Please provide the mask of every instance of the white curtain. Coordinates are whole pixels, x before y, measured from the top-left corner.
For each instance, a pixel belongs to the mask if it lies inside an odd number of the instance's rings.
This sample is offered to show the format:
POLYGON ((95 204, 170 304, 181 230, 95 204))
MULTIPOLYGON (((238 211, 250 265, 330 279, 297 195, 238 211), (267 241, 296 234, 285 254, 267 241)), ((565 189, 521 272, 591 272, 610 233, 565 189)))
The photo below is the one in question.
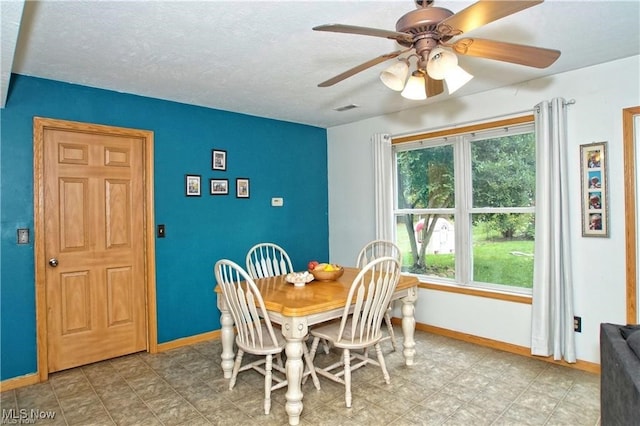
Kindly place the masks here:
POLYGON ((381 239, 393 241, 394 236, 393 231, 393 217, 391 207, 393 204, 392 196, 393 192, 392 187, 392 161, 391 138, 389 134, 374 134, 371 139, 373 143, 374 151, 375 206, 376 218, 376 239, 381 239))
POLYGON ((535 253, 532 313, 531 353, 534 355, 547 356, 553 355, 554 359, 572 363, 576 362, 573 322, 573 298, 571 264, 569 213, 568 207, 569 197, 566 125, 566 104, 562 98, 554 98, 551 102, 545 101, 535 106, 534 111, 537 142, 536 151, 536 202, 535 253))

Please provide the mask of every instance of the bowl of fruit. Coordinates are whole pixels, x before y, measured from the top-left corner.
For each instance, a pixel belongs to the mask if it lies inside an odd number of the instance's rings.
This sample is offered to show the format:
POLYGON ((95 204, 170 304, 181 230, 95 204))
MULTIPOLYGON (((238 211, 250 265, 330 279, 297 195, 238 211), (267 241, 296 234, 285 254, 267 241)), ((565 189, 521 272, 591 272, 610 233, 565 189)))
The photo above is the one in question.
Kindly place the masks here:
POLYGON ((322 281, 333 281, 343 275, 344 271, 343 267, 335 264, 327 263, 321 263, 316 261, 312 261, 308 263, 308 268, 309 272, 313 275, 315 280, 322 281))

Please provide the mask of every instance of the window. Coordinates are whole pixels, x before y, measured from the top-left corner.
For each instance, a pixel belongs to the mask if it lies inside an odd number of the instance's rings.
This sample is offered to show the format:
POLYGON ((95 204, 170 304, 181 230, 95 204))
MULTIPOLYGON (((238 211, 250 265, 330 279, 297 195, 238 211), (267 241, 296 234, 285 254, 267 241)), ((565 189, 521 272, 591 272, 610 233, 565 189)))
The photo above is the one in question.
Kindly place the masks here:
POLYGON ((396 241, 404 253, 403 270, 420 276, 424 282, 445 283, 519 293, 530 294, 533 278, 535 188, 535 135, 531 116, 508 123, 498 122, 492 127, 457 129, 449 133, 441 132, 436 136, 420 135, 399 143, 394 139, 394 209, 396 241))

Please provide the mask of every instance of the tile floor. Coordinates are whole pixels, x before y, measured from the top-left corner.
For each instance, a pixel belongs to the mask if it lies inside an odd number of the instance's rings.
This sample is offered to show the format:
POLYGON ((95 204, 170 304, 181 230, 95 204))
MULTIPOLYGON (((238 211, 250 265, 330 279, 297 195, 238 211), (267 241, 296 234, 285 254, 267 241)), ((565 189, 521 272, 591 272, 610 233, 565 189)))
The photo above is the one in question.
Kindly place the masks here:
MULTIPOLYGON (((300 424, 307 425, 599 425, 599 376, 422 332, 416 331, 416 364, 411 367, 404 366, 402 353, 392 352, 390 342, 384 342, 383 347, 391 377, 391 385, 385 385, 379 367, 368 366, 353 373, 353 408, 344 408, 344 387, 320 376, 322 391, 316 391, 310 379, 303 385, 304 407, 300 424)), ((37 425, 286 425, 285 388, 273 392, 271 413, 265 416, 262 410, 262 376, 252 371, 242 372, 233 391, 228 391, 228 381, 223 378, 220 366, 221 343, 218 339, 153 355, 140 353, 53 374, 48 382, 3 392, 1 396, 2 424, 16 424, 21 414, 26 421, 56 413, 53 419, 38 419, 37 425)), ((319 354, 316 359, 320 365, 339 356, 333 352, 329 355, 319 354)))

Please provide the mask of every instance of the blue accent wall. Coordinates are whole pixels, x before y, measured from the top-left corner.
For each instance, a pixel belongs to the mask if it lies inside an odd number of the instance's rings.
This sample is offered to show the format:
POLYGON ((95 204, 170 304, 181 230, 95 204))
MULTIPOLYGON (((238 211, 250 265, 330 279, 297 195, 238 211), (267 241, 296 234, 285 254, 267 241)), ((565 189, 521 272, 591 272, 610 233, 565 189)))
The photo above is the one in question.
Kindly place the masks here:
POLYGON ((0 180, 0 381, 37 371, 33 229, 33 116, 149 130, 154 132, 155 223, 166 225, 166 238, 156 240, 156 282, 158 339, 160 343, 219 329, 219 313, 214 292, 213 264, 220 258, 228 258, 242 265, 249 248, 257 242, 270 241, 283 246, 290 255, 296 270, 303 270, 310 259, 328 259, 328 206, 326 129, 269 119, 12 74, 6 107, 1 111, 0 180), (202 175, 202 197, 184 197, 184 181, 186 173, 202 175), (225 196, 209 196, 208 183, 210 178, 228 178, 230 194, 225 196), (213 148, 227 150, 227 171, 211 170, 211 152, 213 148), (235 181, 237 177, 250 178, 250 199, 235 198, 235 181), (16 245, 17 228, 30 228, 31 244, 16 245), (271 207, 271 197, 284 197, 284 207, 271 207))

